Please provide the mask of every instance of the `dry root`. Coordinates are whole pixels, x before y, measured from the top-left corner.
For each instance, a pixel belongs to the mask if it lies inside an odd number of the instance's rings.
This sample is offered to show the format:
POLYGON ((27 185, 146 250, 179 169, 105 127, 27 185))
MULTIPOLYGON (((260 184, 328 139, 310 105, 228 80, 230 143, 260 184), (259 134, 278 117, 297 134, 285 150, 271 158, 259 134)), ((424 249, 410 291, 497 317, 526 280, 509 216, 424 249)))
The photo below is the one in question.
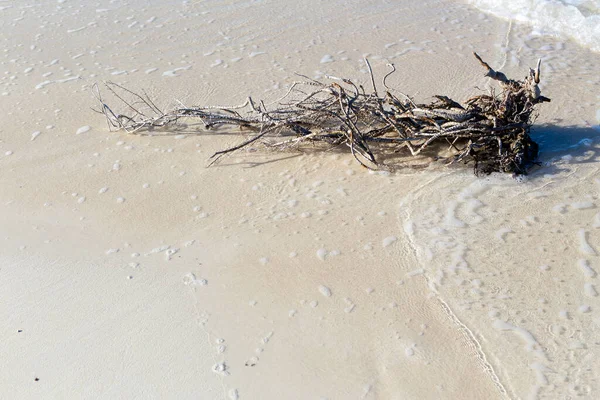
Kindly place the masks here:
POLYGON ((373 169, 394 167, 382 162, 383 154, 406 150, 415 156, 427 151, 439 151, 439 144, 446 144, 451 155, 445 158, 450 162, 472 162, 476 173, 490 173, 496 171, 524 174, 537 158, 538 146, 529 136, 534 105, 551 100, 539 94, 540 64, 522 81, 509 80, 504 74, 493 69, 474 52, 476 58, 486 70, 486 75, 499 83, 502 92, 474 96, 461 105, 445 96, 435 96, 436 100, 429 104, 417 104, 406 95, 395 96, 385 81, 395 71, 394 65, 382 81, 383 95, 379 95, 369 62, 365 60, 370 73, 372 89, 368 92, 364 88, 348 79, 329 77, 330 83, 324 83, 302 76, 304 80, 294 83, 282 98, 268 105, 261 101, 257 102, 250 98, 243 105, 232 107, 181 107, 165 112, 158 108, 146 93, 139 94, 114 83, 106 83, 107 90, 122 102, 130 114, 116 114, 103 100, 98 91, 97 96, 101 104, 101 112, 106 116, 111 129, 122 129, 129 133, 174 128, 184 120, 193 119, 201 121, 206 129, 236 126, 255 133, 237 146, 217 152, 212 157, 211 165, 222 156, 260 142, 276 149, 297 148, 307 143, 324 143, 332 146, 347 145, 356 160, 364 166, 373 169))

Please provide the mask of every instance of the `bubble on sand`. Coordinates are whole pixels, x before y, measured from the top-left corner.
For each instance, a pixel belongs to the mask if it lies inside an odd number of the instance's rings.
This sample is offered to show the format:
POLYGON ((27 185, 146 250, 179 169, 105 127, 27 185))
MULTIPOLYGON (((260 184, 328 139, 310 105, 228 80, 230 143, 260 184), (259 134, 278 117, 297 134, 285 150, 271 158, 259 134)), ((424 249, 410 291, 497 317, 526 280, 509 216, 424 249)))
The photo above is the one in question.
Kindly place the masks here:
POLYGON ((590 209, 595 207, 595 205, 593 202, 589 201, 584 201, 580 202, 576 202, 571 204, 571 208, 581 210, 586 209, 590 209))
POLYGON ((501 241, 504 242, 507 234, 515 232, 512 229, 508 228, 502 228, 498 230, 497 230, 495 234, 496 238, 501 241))
POLYGON ((331 289, 323 285, 320 285, 318 288, 319 292, 324 296, 326 297, 330 297, 332 294, 331 289))
POLYGON ((316 251, 316 253, 317 257, 321 260, 323 261, 325 260, 328 253, 326 249, 322 248, 321 248, 316 251))
POLYGON ((48 80, 44 81, 35 86, 36 91, 37 90, 41 89, 50 84, 54 83, 55 82, 51 80, 48 80))
POLYGON ((168 77, 175 77, 179 76, 177 73, 177 72, 187 70, 191 68, 191 64, 190 66, 175 68, 175 69, 163 72, 163 74, 161 75, 168 77))
POLYGON ((529 331, 523 328, 498 319, 494 321, 493 326, 496 329, 500 331, 510 331, 517 335, 525 344, 524 349, 528 352, 533 352, 544 358, 546 358, 544 350, 537 341, 533 334, 529 331))
POLYGON ((600 213, 597 213, 594 218, 593 225, 592 223, 592 227, 596 229, 600 228, 600 213))
POLYGON ((592 283, 585 283, 584 286, 584 293, 589 297, 596 297, 598 294, 595 287, 592 283))
POLYGON ((422 268, 418 268, 420 269, 417 269, 410 271, 407 273, 406 274, 407 277, 411 277, 424 274, 425 272, 426 271, 422 268))
POLYGON ((198 279, 195 275, 194 273, 188 273, 183 277, 183 281, 184 285, 189 286, 206 286, 209 282, 205 279, 198 279))
POLYGON ((216 373, 225 376, 229 376, 228 367, 223 361, 223 363, 219 363, 215 364, 212 368, 212 371, 216 373))
POLYGON ((356 306, 351 299, 347 298, 344 298, 344 301, 347 305, 348 306, 344 308, 344 312, 346 313, 350 313, 354 310, 356 306))
POLYGON ((583 273, 588 277, 592 278, 596 276, 596 274, 595 270, 590 267, 588 260, 583 259, 579 259, 581 260, 578 260, 578 264, 583 273))
POLYGON ((589 255, 596 255, 596 252, 587 241, 587 233, 584 228, 578 230, 578 236, 580 244, 580 245, 579 249, 581 253, 589 255))
POLYGON ((583 313, 587 313, 591 311, 591 307, 588 305, 582 305, 578 307, 578 312, 583 313))
POLYGON ((164 251, 170 248, 170 245, 163 245, 153 249, 144 255, 156 254, 164 251))
POLYGON ((382 245, 383 247, 387 247, 391 245, 397 241, 397 237, 395 236, 391 236, 384 238, 382 241, 382 245))
POLYGON ((166 261, 170 261, 171 260, 173 255, 177 253, 180 250, 177 248, 170 248, 165 251, 165 257, 166 261))
POLYGON ((271 331, 262 339, 262 343, 265 344, 267 344, 270 340, 274 333, 275 332, 271 331))
POLYGON ((88 132, 91 128, 92 127, 85 125, 87 126, 83 126, 77 129, 76 133, 77 135, 82 134, 88 132))

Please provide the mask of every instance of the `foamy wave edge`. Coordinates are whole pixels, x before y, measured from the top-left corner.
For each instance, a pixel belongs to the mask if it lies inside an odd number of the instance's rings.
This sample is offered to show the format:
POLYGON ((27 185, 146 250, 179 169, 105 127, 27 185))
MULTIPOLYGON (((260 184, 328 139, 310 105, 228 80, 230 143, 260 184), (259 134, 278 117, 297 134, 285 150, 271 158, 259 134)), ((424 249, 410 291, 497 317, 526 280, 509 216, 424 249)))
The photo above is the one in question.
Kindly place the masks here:
POLYGON ((574 5, 554 0, 468 0, 468 2, 483 11, 502 18, 530 24, 537 30, 544 34, 552 34, 570 38, 593 51, 600 52, 600 6, 598 1, 577 2, 571 1, 580 5, 588 5, 585 9, 587 16, 583 14, 581 10, 574 5))

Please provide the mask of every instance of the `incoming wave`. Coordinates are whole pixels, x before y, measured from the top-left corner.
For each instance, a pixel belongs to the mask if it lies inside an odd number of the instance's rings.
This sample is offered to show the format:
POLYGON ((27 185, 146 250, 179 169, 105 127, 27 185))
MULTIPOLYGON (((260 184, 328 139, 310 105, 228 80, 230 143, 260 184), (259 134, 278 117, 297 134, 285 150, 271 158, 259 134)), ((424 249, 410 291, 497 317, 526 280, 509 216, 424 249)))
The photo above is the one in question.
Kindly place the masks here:
POLYGON ((571 38, 582 45, 600 53, 600 0, 467 0, 473 5, 485 12, 504 18, 527 23, 544 34, 551 34, 571 38))

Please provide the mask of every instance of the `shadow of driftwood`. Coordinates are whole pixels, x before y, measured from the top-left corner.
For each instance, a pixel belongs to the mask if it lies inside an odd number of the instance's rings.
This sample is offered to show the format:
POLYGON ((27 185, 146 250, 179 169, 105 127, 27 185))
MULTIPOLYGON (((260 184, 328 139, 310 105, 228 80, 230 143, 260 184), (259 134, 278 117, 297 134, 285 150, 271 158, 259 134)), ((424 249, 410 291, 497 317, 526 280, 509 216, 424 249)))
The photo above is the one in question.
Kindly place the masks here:
MULTIPOLYGON (((530 172, 533 178, 544 174, 554 174, 563 170, 566 164, 578 164, 596 162, 600 162, 600 128, 585 126, 563 126, 551 124, 533 126, 530 134, 532 138, 539 146, 539 155, 538 160, 541 165, 533 167, 530 172), (560 159, 566 160, 565 164, 553 162, 560 159)), ((244 165, 249 168, 297 157, 302 153, 307 154, 319 152, 342 153, 349 152, 348 148, 342 145, 332 146, 316 145, 306 145, 299 148, 286 150, 281 154, 277 155, 278 151, 265 149, 260 152, 272 153, 273 157, 267 160, 257 162, 251 159, 240 162, 227 162, 225 158, 217 164, 221 166, 244 165)), ((381 149, 377 153, 379 161, 391 168, 411 168, 421 169, 426 168, 438 158, 437 149, 425 152, 422 156, 413 157, 406 151, 395 151, 388 149, 381 149)), ((204 130, 202 124, 182 124, 178 129, 160 130, 138 133, 143 136, 174 136, 178 135, 195 136, 242 136, 253 133, 248 131, 224 129, 204 130)), ((444 163, 440 162, 441 169, 444 163)), ((469 168, 470 164, 463 167, 469 168)))
POLYGON ((564 170, 563 165, 570 164, 580 164, 596 162, 600 162, 600 129, 597 127, 575 126, 543 125, 534 125, 531 130, 531 137, 539 146, 539 155, 538 160, 542 165, 535 168, 531 171, 533 175, 542 174, 554 174, 564 170), (565 164, 556 163, 552 161, 564 158, 565 164))
POLYGON ((238 129, 226 129, 218 128, 206 129, 204 123, 185 123, 181 122, 176 125, 165 128, 150 128, 134 133, 139 136, 149 136, 153 137, 160 136, 179 136, 183 135, 188 136, 238 136, 247 133, 252 133, 252 130, 238 129))
POLYGON ((220 161, 217 165, 220 167, 229 167, 233 166, 236 167, 249 168, 253 168, 268 164, 275 163, 285 160, 293 159, 302 156, 302 154, 297 152, 298 153, 293 154, 273 155, 273 157, 266 160, 256 161, 249 160, 245 160, 237 162, 232 162, 220 161))

